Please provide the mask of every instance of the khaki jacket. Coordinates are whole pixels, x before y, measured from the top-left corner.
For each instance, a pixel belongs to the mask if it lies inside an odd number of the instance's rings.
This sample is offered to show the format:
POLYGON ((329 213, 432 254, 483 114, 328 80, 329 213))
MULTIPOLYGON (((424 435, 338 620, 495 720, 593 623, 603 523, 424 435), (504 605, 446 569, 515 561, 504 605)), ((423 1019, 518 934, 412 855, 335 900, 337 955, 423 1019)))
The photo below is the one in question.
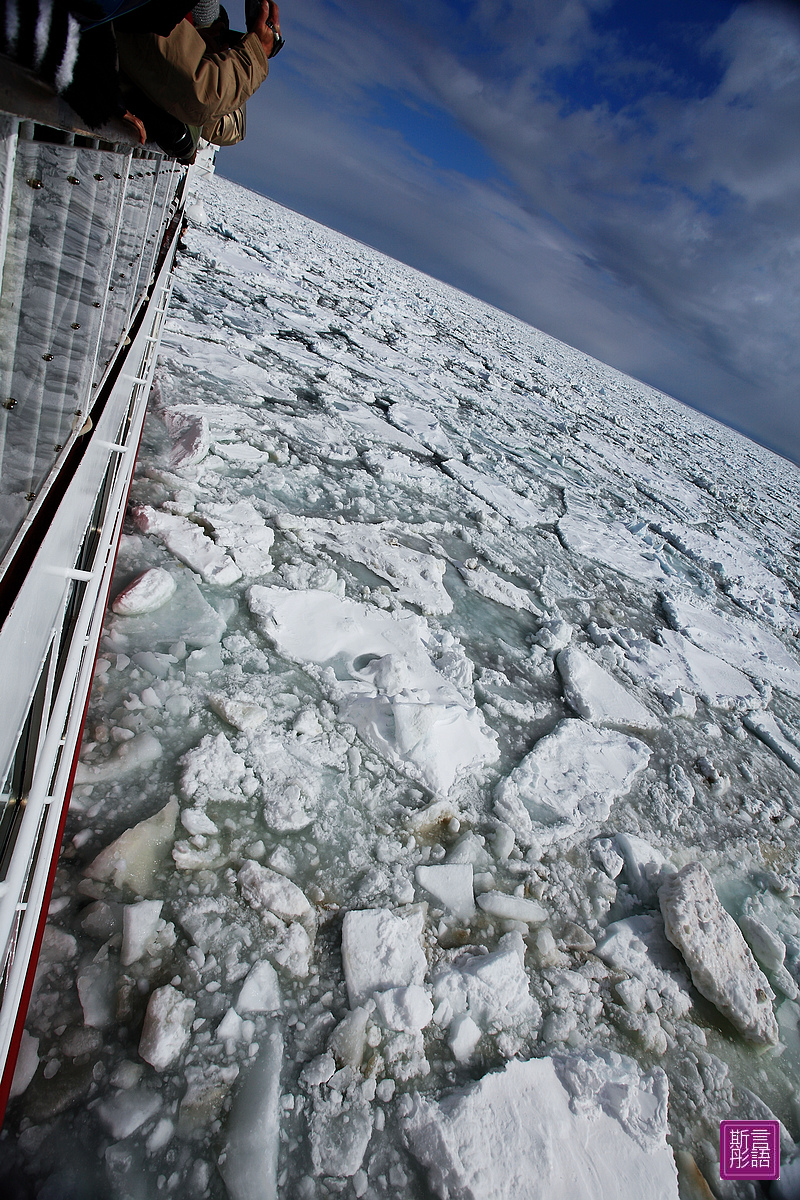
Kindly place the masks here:
POLYGON ((188 21, 182 20, 167 38, 154 34, 116 30, 120 69, 155 103, 179 120, 190 125, 203 126, 241 108, 268 75, 268 59, 256 34, 248 33, 224 52, 212 53, 207 49, 205 41, 188 21))

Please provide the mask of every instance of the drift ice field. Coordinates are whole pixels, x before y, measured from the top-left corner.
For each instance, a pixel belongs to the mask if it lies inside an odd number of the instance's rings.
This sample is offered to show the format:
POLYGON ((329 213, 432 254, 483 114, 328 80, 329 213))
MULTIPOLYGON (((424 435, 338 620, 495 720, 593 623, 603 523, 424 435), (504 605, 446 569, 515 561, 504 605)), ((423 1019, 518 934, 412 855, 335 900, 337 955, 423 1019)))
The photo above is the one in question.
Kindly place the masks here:
POLYGON ((103 640, 53 903, 0 1153, 4 1196, 141 1200, 165 1196, 242 1200, 347 1197, 471 1200, 732 1200, 800 1195, 800 988, 800 693, 798 469, 717 424, 500 312, 220 179, 205 183, 185 238, 103 640), (774 1185, 719 1181, 719 1121, 767 1117, 782 1121, 783 1181, 774 1185))

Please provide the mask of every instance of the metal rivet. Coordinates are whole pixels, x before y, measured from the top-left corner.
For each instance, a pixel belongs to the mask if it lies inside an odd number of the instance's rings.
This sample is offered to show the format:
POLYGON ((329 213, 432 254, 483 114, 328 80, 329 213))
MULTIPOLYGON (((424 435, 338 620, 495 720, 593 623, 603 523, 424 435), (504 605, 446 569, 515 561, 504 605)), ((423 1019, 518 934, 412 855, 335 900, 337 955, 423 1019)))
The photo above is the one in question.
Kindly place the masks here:
POLYGON ((97 308, 101 307, 101 303, 96 301, 92 302, 92 306, 96 308, 97 308))
POLYGON ((81 409, 79 408, 75 408, 77 409, 73 410, 75 416, 79 416, 83 415, 81 409))
POLYGON ((3 402, 3 407, 10 411, 16 406, 17 402, 16 398, 9 398, 3 402))
POLYGON ((47 354, 42 355, 43 360, 48 362, 54 360, 54 354, 50 353, 45 353, 47 354))
POLYGON ((28 178, 27 181, 28 186, 35 190, 41 189, 43 186, 42 180, 35 178, 28 178))
POLYGON ((104 176, 103 175, 99 173, 95 173, 94 175, 94 179, 98 181, 102 181, 104 180, 104 176))
POLYGON ((73 330, 77 330, 81 327, 80 323, 76 322, 71 323, 71 327, 73 330))
POLYGON ((54 446, 54 452, 59 452, 62 448, 62 444, 59 443, 54 446))
POLYGON ((67 180, 70 184, 75 185, 80 185, 80 179, 73 175, 67 176, 67 180))
POLYGON ((28 492, 25 497, 26 501, 31 502, 35 500, 36 496, 36 492, 28 492))
POLYGON ((120 173, 118 172, 114 172, 114 178, 117 179, 121 179, 122 177, 120 173))

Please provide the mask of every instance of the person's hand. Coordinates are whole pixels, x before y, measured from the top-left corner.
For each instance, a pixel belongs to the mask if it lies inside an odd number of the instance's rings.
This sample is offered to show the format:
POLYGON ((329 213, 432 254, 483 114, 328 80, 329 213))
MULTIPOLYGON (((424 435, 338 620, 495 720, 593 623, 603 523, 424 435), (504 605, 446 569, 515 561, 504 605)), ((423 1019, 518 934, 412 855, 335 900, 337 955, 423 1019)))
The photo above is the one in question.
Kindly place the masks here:
POLYGON ((261 0, 260 8, 254 18, 248 24, 248 30, 255 33, 258 37, 268 58, 272 53, 275 41, 275 33, 280 38, 280 29, 278 5, 270 0, 261 0), (270 22, 274 29, 269 26, 266 22, 270 22))

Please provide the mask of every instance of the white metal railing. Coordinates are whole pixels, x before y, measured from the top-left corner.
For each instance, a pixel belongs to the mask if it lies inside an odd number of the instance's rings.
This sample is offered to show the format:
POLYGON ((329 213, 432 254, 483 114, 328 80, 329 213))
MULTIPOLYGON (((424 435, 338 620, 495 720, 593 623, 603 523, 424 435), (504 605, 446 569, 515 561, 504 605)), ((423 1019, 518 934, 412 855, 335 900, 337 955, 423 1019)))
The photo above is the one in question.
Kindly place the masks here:
MULTIPOLYGON (((92 438, 97 454, 86 453, 22 588, 19 599, 0 631, 0 662, 11 667, 20 641, 30 644, 32 631, 39 639, 38 647, 28 646, 39 663, 49 663, 44 710, 46 718, 39 737, 35 764, 5 879, 0 884, 0 976, 4 984, 0 1008, 0 1067, 5 1063, 17 1021, 58 841, 92 676, 119 535, 172 281, 169 256, 156 283, 147 314, 130 347, 122 370, 115 381, 92 438), (110 470, 113 477, 108 504, 93 557, 76 570, 74 554, 69 566, 52 554, 64 535, 58 522, 68 520, 76 505, 82 508, 84 531, 91 527, 95 503, 110 470), (48 624, 32 622, 29 607, 47 577, 57 581, 58 599, 48 624), (79 608, 61 656, 58 687, 53 691, 55 660, 70 591, 77 583, 83 590, 79 608)), ((0 698, 0 735, 7 717, 0 698)), ((0 761, 10 762, 7 751, 0 761)))

